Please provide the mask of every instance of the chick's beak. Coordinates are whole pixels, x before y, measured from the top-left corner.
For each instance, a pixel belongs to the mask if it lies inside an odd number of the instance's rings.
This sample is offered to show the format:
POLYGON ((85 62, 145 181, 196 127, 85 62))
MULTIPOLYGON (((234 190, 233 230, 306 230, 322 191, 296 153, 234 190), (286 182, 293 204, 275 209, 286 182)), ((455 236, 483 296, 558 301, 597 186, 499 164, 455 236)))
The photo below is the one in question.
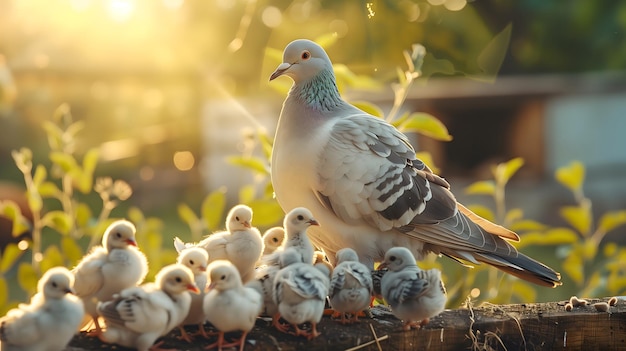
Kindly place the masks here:
POLYGON ((319 222, 317 220, 313 219, 312 219, 307 222, 311 225, 319 226, 319 222))
POLYGON ((137 244, 136 241, 135 241, 131 239, 126 239, 127 240, 125 241, 128 245, 135 246, 136 248, 137 244))
POLYGON ((246 221, 243 222, 244 227, 249 228, 251 228, 251 226, 250 222, 246 221))
POLYGON ((196 294, 199 294, 200 292, 199 288, 194 284, 188 284, 186 289, 196 294))
POLYGON ((209 292, 211 290, 216 286, 216 282, 212 282, 206 287, 205 292, 209 292))
POLYGON ((284 74, 292 65, 292 64, 284 62, 282 63, 281 63, 271 75, 269 80, 271 81, 280 76, 284 74))
POLYGON ((382 262, 381 262, 377 268, 377 270, 389 269, 388 268, 388 262, 384 261, 382 262))
POLYGON ((74 290, 72 288, 68 288, 63 291, 67 294, 71 294, 74 295, 76 294, 74 290))

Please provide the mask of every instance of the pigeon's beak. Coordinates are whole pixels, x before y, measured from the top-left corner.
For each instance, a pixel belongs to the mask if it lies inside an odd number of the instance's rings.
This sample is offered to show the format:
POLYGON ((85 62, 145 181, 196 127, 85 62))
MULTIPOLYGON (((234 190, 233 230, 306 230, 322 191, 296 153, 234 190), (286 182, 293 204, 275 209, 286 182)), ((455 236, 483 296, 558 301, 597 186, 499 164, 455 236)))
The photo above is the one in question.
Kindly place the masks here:
POLYGON ((136 241, 135 241, 131 239, 126 239, 125 243, 126 242, 129 245, 133 246, 137 246, 137 245, 136 241))
POLYGON ((311 225, 319 226, 319 222, 317 220, 313 219, 312 219, 307 222, 311 225))
POLYGON ((271 81, 280 76, 284 74, 292 65, 293 64, 282 62, 271 75, 269 80, 271 81))
POLYGON ((186 289, 196 294, 199 294, 200 292, 199 288, 194 284, 188 284, 186 289))

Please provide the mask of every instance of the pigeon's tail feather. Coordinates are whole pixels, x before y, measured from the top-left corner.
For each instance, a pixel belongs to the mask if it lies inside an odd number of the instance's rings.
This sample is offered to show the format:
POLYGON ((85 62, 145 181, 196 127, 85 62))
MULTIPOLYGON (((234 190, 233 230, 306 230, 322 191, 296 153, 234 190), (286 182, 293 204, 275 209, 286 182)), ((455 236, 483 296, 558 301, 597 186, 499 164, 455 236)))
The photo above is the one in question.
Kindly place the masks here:
POLYGON ((562 285, 560 274, 549 267, 519 252, 516 256, 509 256, 503 257, 492 254, 484 253, 475 253, 474 255, 477 260, 494 266, 499 269, 509 274, 538 285, 550 287, 556 287, 562 285))

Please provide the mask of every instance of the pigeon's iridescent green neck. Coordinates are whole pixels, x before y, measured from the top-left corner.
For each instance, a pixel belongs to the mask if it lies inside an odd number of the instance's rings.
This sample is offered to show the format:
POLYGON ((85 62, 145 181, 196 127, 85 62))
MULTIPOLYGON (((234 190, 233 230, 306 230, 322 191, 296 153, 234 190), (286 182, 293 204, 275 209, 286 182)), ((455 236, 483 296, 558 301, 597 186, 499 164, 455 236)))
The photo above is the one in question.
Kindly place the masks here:
POLYGON ((295 84, 292 88, 289 95, 300 99, 307 106, 317 111, 323 112, 327 112, 332 110, 343 103, 338 90, 333 72, 330 70, 322 70, 320 73, 310 80, 299 84, 295 84))

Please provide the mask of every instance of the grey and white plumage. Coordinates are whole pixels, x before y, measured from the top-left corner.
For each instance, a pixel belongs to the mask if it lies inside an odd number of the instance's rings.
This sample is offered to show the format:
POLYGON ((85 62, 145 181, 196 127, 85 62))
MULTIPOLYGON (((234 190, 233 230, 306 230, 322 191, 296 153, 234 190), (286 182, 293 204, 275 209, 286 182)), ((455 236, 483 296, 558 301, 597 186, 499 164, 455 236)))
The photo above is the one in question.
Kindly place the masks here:
POLYGON ((227 215, 226 220, 226 230, 211 234, 197 244, 183 243, 180 239, 176 238, 174 244, 176 249, 180 252, 183 248, 197 246, 205 249, 209 255, 209 263, 218 260, 230 260, 237 268, 244 283, 254 278, 256 264, 259 260, 263 251, 263 243, 261 235, 258 229, 252 226, 253 211, 250 207, 240 204, 232 208, 227 215))
POLYGON ((189 292, 198 293, 199 290, 195 284, 191 270, 182 264, 171 264, 161 269, 156 275, 154 283, 148 283, 138 287, 134 287, 123 290, 110 301, 98 303, 98 312, 105 320, 107 328, 99 337, 103 342, 117 344, 127 347, 135 348, 139 351, 154 351, 159 349, 159 345, 154 342, 161 336, 166 334, 182 323, 189 311, 191 303, 191 297, 189 292))
POLYGON ((423 270, 418 267, 411 251, 403 247, 395 247, 388 250, 381 265, 387 267, 388 271, 381 280, 382 296, 390 306, 393 314, 404 322, 404 330, 410 330, 413 326, 418 328, 427 323, 431 317, 435 316, 443 311, 447 300, 445 287, 441 279, 441 273, 438 269, 423 270))
POLYGON ((246 335, 253 327, 262 307, 262 296, 254 289, 243 285, 238 270, 230 261, 219 260, 211 263, 208 268, 210 278, 209 291, 204 298, 203 309, 208 321, 219 330, 218 339, 214 345, 221 351, 223 347, 239 346, 240 351, 244 349, 246 335), (229 344, 224 344, 224 332, 242 331, 242 335, 239 340, 229 344))
MULTIPOLYGON (((310 263, 302 263, 300 254, 295 248, 287 248, 281 255, 281 265, 285 266, 277 274, 274 280, 274 301, 277 305, 280 316, 292 325, 295 330, 293 334, 297 336, 303 336, 310 340, 320 335, 316 328, 322 317, 330 284, 329 273, 324 266, 316 267, 310 263), (304 331, 298 326, 308 321, 311 325, 311 331, 304 331)), ((278 327, 280 331, 287 332, 286 327, 278 327)))
POLYGON ((540 285, 551 286, 560 285, 560 275, 550 268, 518 252, 507 240, 519 240, 517 234, 481 218, 458 203, 449 188, 448 182, 431 171, 417 156, 407 137, 390 124, 355 107, 343 100, 339 94, 331 62, 323 48, 310 40, 295 40, 285 47, 282 61, 269 80, 285 75, 293 79, 294 83, 283 105, 274 140, 271 164, 272 183, 278 201, 285 212, 300 205, 309 208, 316 216, 321 225, 310 231, 311 240, 332 258, 340 248, 350 247, 356 250, 362 263, 372 269, 374 262, 382 260, 385 252, 393 246, 406 246, 420 260, 427 251, 474 263, 485 262, 513 275, 540 285))
POLYGON ((0 343, 2 351, 54 351, 63 350, 78 331, 85 313, 82 301, 74 295, 72 287, 74 278, 70 271, 63 267, 55 267, 48 270, 38 282, 38 293, 31 299, 30 304, 21 304, 16 308, 8 311, 6 315, 0 319, 0 343))
POLYGON ((331 305, 333 309, 341 314, 341 322, 345 323, 358 322, 358 313, 366 309, 371 302, 373 286, 372 277, 370 269, 358 261, 358 255, 352 248, 345 248, 337 251, 337 264, 333 271, 331 279, 329 296, 331 305), (346 319, 346 313, 352 314, 351 320, 346 319))
POLYGON ((192 337, 188 335, 183 326, 188 325, 198 325, 200 335, 207 336, 203 326, 206 319, 202 307, 205 294, 204 292, 207 285, 208 276, 206 271, 208 264, 208 253, 203 249, 197 247, 187 248, 180 252, 176 262, 189 268, 193 275, 195 284, 199 290, 199 294, 191 294, 191 306, 188 314, 181 324, 180 328, 181 334, 181 338, 191 343, 192 337))
POLYGON ((117 220, 107 227, 102 239, 102 246, 94 247, 78 264, 72 271, 75 277, 74 287, 76 294, 83 300, 86 313, 91 316, 95 324, 97 334, 101 330, 98 320, 97 305, 98 301, 107 301, 112 299, 114 295, 127 288, 134 287, 142 283, 148 271, 148 263, 145 255, 138 249, 135 237, 136 229, 132 223, 126 220, 117 220))

